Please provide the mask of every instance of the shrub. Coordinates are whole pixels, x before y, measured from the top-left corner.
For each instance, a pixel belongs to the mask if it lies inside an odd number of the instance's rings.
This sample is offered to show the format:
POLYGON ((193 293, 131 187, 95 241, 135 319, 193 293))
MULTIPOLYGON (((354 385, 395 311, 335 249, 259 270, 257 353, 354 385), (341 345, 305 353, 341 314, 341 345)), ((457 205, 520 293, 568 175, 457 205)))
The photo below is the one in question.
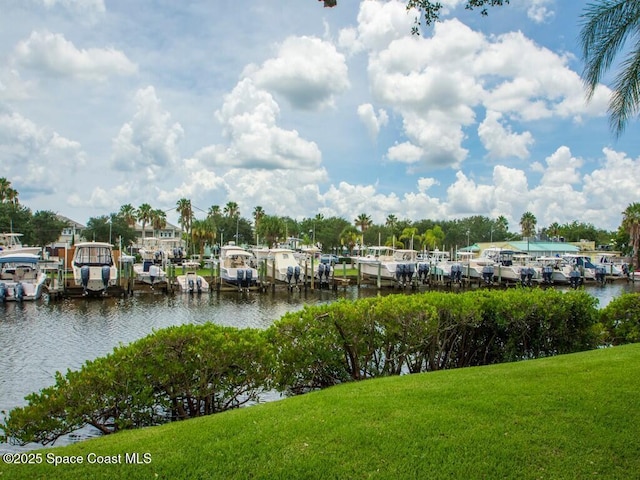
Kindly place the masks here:
POLYGON ((605 341, 610 344, 615 345, 630 343, 640 342, 640 294, 634 293, 628 293, 620 296, 613 300, 605 307, 600 311, 600 320, 605 331, 605 341))

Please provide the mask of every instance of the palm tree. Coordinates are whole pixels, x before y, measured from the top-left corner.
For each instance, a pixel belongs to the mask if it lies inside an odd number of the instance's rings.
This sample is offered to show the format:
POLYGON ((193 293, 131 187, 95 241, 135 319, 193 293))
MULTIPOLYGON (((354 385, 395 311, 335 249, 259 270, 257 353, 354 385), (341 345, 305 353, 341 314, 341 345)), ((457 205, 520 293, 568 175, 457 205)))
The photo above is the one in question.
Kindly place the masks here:
POLYGON ((224 208, 224 212, 229 218, 233 218, 240 215, 240 213, 239 208, 237 203, 232 201, 229 201, 224 208))
POLYGON ((4 177, 0 177, 0 203, 12 203, 16 205, 20 204, 19 203, 18 198, 18 192, 11 187, 11 182, 4 177))
POLYGON ((185 233, 189 234, 191 229, 191 224, 193 217, 193 212, 190 199, 182 198, 176 203, 176 208, 179 215, 179 222, 182 228, 185 233))
POLYGON ((285 235, 286 226, 284 220, 280 217, 268 215, 264 215, 261 219, 257 231, 262 239, 263 238, 267 243, 270 248, 277 240, 285 235))
POLYGON ((254 225, 254 229, 256 236, 256 246, 258 243, 258 230, 261 219, 265 216, 265 212, 262 206, 255 206, 253 212, 254 225))
POLYGON ((154 209, 151 213, 151 217, 150 221, 153 227, 154 231, 162 230, 166 227, 167 223, 166 218, 166 214, 163 210, 159 209, 154 209))
POLYGON ((418 229, 415 227, 406 227, 408 228, 404 228, 399 238, 401 240, 405 240, 403 239, 409 240, 410 244, 409 244, 411 249, 414 249, 414 240, 417 235, 418 237, 418 229))
POLYGON ((142 228, 142 241, 144 241, 145 235, 145 228, 147 224, 151 221, 152 217, 152 212, 153 210, 150 204, 144 202, 137 210, 137 219, 141 222, 142 228))
POLYGON ((138 214, 137 210, 130 204, 121 205, 118 215, 124 220, 127 225, 131 227, 135 226, 137 220, 138 214))
POLYGON ((534 235, 537 222, 537 220, 533 213, 526 211, 522 216, 520 221, 520 225, 522 232, 523 238, 529 238, 534 235))
POLYGON ((361 233, 363 233, 371 226, 372 222, 370 216, 364 213, 362 213, 354 220, 355 226, 359 228, 361 233))
POLYGON ((208 218, 204 220, 193 220, 191 227, 191 234, 193 245, 197 245, 197 250, 201 258, 204 256, 204 248, 206 244, 210 245, 214 243, 216 237, 215 226, 211 219, 208 218))
POLYGON ((218 205, 213 205, 211 206, 210 206, 207 213, 207 217, 210 218, 215 218, 219 216, 220 216, 221 212, 220 206, 218 205))
POLYGON ((620 64, 620 69, 613 83, 613 91, 608 108, 610 126, 616 137, 622 133, 630 117, 637 115, 640 103, 640 45, 637 40, 638 29, 640 25, 640 0, 601 0, 588 4, 582 16, 583 20, 580 36, 582 47, 582 54, 585 66, 582 75, 587 91, 587 98, 591 99, 602 78, 610 68, 619 53, 624 50, 626 54, 620 64), (623 49, 628 39, 635 43, 628 49, 623 49))
POLYGON ((622 226, 629 234, 632 246, 633 253, 632 262, 636 270, 640 262, 639 263, 640 227, 640 203, 636 202, 631 204, 624 210, 623 215, 622 226))
POLYGON ((339 236, 339 239, 342 246, 346 246, 348 248, 349 254, 353 254, 353 250, 356 245, 358 241, 359 233, 355 227, 351 225, 347 225, 341 232, 339 236))

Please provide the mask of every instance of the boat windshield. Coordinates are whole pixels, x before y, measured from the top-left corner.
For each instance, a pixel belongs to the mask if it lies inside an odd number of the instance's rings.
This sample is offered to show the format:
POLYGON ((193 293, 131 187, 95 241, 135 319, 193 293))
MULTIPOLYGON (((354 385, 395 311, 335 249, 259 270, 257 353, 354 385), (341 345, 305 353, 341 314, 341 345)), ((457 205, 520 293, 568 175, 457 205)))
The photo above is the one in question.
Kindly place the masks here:
POLYGON ((79 267, 84 266, 93 266, 112 265, 112 256, 110 248, 102 246, 86 246, 84 247, 79 247, 75 255, 74 264, 79 267))

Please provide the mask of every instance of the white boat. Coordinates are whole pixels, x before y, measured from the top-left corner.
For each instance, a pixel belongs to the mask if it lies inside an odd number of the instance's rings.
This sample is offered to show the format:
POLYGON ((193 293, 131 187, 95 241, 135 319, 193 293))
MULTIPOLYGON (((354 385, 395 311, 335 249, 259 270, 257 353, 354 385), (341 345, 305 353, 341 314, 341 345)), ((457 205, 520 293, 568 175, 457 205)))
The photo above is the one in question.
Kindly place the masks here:
POLYGON ((72 264, 74 278, 76 286, 82 286, 83 290, 83 295, 96 294, 106 294, 108 287, 117 285, 118 275, 118 270, 115 264, 113 256, 112 245, 104 242, 83 242, 76 244, 72 264))
POLYGON ((209 283, 200 275, 198 275, 196 269, 199 264, 199 262, 196 267, 182 263, 185 269, 183 274, 177 276, 176 280, 182 292, 187 293, 201 293, 209 291, 209 283))
POLYGON ((490 247, 482 251, 481 257, 470 261, 482 267, 482 275, 486 283, 491 267, 493 270, 493 277, 500 281, 513 282, 517 282, 521 281, 521 266, 515 265, 513 259, 515 251, 498 247, 490 247))
POLYGON ((619 277, 621 278, 625 276, 625 268, 628 268, 615 254, 611 253, 601 253, 593 262, 596 267, 602 267, 604 271, 605 275, 618 278, 619 277))
POLYGON ((368 248, 365 255, 361 257, 355 257, 356 264, 360 266, 360 272, 362 276, 371 279, 379 279, 386 282, 393 282, 404 285, 411 283, 415 274, 417 273, 417 266, 418 262, 416 250, 408 249, 396 249, 386 246, 373 246, 368 248))
POLYGON ((41 296, 46 280, 46 276, 39 265, 39 255, 26 253, 9 253, 0 257, 0 302, 9 301, 38 300, 41 296))
POLYGON ((162 267, 167 262, 164 253, 160 249, 148 248, 141 248, 138 252, 143 263, 135 263, 133 266, 133 270, 136 276, 136 281, 153 286, 166 283, 167 279, 166 273, 162 267))
POLYGON ((297 286, 299 284, 304 282, 304 271, 295 257, 293 250, 286 248, 275 248, 271 249, 261 248, 252 250, 259 265, 264 265, 266 277, 271 279, 276 282, 284 283, 291 287, 297 286))
POLYGON ((251 265, 254 258, 253 254, 242 248, 232 243, 221 247, 219 263, 221 280, 229 284, 237 286, 240 288, 249 288, 257 285, 258 277, 258 270, 251 265))
POLYGON ((24 235, 19 233, 0 233, 0 257, 9 254, 15 253, 40 255, 41 251, 41 247, 33 247, 23 246, 20 239, 24 235))
POLYGON ((565 267, 566 263, 559 257, 549 257, 543 256, 536 259, 535 263, 541 272, 541 282, 544 284, 565 284, 570 283, 570 271, 565 267))
MULTIPOLYGON (((567 254, 560 256, 564 262, 564 271, 570 272, 578 270, 583 280, 594 281, 596 278, 596 267, 589 256, 581 254, 567 254)), ((575 273, 569 275, 575 277, 575 273)))

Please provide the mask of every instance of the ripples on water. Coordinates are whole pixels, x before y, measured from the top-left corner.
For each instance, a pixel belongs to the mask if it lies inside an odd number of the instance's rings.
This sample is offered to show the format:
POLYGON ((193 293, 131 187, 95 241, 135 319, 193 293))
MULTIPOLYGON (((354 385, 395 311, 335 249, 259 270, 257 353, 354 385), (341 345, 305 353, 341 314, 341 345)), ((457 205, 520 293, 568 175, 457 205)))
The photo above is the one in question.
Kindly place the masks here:
MULTIPOLYGON (((54 372, 80 368, 86 361, 107 354, 120 344, 126 344, 143 337, 155 330, 174 325, 212 323, 236 327, 266 328, 287 312, 301 309, 306 305, 328 303, 340 298, 355 299, 379 294, 376 289, 352 287, 335 292, 323 290, 312 291, 239 294, 235 292, 206 295, 137 295, 129 298, 85 299, 15 303, 0 304, 0 410, 8 410, 26 404, 24 397, 54 383, 54 372)), ((640 291, 640 283, 632 284, 622 282, 602 287, 588 287, 588 292, 598 299, 601 307, 620 294, 630 291, 640 291)), ((16 447, 0 444, 0 452, 8 449, 15 451, 16 447)))

